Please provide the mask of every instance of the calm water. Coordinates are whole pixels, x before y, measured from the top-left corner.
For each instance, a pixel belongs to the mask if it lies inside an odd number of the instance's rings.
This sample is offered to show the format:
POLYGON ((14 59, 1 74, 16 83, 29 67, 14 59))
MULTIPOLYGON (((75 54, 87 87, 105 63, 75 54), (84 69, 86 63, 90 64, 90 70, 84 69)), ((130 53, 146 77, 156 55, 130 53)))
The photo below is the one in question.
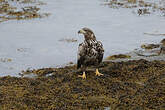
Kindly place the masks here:
POLYGON ((11 21, 5 22, 0 24, 0 34, 1 38, 0 43, 0 58, 2 59, 9 58, 13 60, 10 62, 0 62, 0 76, 9 75, 17 75, 21 70, 25 70, 29 68, 55 67, 60 65, 64 65, 71 61, 76 63, 77 51, 78 44, 83 41, 83 37, 77 34, 78 30, 84 27, 88 27, 92 29, 95 33, 97 39, 102 41, 104 45, 105 51, 105 57, 109 55, 128 52, 138 47, 143 43, 157 43, 164 37, 160 36, 152 36, 144 35, 143 32, 156 33, 163 33, 165 28, 165 18, 156 15, 138 16, 134 14, 128 9, 112 9, 107 6, 100 5, 104 2, 103 1, 95 0, 46 0, 47 5, 43 6, 41 12, 47 12, 51 13, 51 16, 47 18, 41 19, 17 21, 11 21), (64 38, 73 38, 78 40, 78 42, 71 43, 63 42, 58 41, 64 38))

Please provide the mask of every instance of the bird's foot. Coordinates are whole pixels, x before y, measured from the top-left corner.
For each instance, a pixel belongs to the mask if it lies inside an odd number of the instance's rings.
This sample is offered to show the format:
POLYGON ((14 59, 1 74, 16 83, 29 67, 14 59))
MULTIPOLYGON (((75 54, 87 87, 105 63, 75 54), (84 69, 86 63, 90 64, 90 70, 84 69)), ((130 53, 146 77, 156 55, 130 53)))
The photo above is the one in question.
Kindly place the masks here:
POLYGON ((99 69, 96 69, 96 76, 101 76, 104 75, 97 70, 99 69))
POLYGON ((84 75, 79 75, 77 76, 83 78, 81 79, 86 79, 86 75, 84 71, 83 74, 84 75))

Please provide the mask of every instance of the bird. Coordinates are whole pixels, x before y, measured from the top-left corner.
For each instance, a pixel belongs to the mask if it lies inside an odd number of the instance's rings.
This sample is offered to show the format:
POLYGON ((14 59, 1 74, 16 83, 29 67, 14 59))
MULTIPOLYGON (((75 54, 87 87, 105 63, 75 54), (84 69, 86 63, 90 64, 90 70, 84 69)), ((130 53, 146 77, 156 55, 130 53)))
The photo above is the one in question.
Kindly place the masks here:
MULTIPOLYGON (((86 79, 86 68, 89 66, 94 66, 98 67, 100 63, 101 63, 103 59, 104 51, 103 45, 101 41, 97 41, 95 35, 91 29, 85 27, 78 31, 78 34, 83 34, 84 38, 84 41, 83 42, 79 44, 78 48, 77 63, 77 69, 81 69, 83 71, 82 75, 79 75, 77 76, 83 78, 81 79, 86 79)), ((98 68, 96 68, 96 73, 95 71, 96 76, 102 76, 103 74, 99 72, 98 68)))

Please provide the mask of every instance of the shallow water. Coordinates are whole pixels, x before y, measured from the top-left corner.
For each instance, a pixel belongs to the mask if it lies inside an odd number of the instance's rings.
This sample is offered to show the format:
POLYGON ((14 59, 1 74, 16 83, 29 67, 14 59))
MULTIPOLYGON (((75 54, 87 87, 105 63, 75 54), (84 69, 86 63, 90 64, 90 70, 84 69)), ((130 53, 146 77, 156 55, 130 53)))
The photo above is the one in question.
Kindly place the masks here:
POLYGON ((138 47, 143 43, 158 43, 164 36, 151 36, 142 34, 146 32, 151 33, 163 33, 165 26, 165 18, 157 15, 152 15, 140 16, 133 14, 131 10, 127 9, 112 9, 107 6, 101 5, 104 1, 92 0, 47 0, 47 5, 42 6, 42 12, 48 12, 52 14, 47 18, 31 20, 14 21, 10 21, 4 22, 0 24, 0 33, 1 37, 0 44, 0 59, 9 58, 13 61, 0 62, 0 76, 9 75, 16 76, 21 70, 25 70, 29 68, 55 67, 60 65, 64 65, 71 61, 76 63, 77 51, 78 44, 83 41, 83 37, 77 34, 78 30, 84 27, 89 27, 95 32, 97 39, 102 41, 105 49, 105 57, 109 55, 128 52, 138 47), (78 42, 69 43, 65 42, 60 42, 59 40, 64 38, 73 38, 78 40, 78 42))

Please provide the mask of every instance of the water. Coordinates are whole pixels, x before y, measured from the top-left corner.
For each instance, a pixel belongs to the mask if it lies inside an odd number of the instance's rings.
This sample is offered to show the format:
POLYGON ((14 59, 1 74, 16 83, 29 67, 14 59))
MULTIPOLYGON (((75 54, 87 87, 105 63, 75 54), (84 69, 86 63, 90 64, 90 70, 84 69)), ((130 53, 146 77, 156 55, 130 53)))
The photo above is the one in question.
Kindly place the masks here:
POLYGON ((165 26, 165 18, 155 15, 139 16, 134 14, 128 9, 112 9, 107 6, 100 5, 104 1, 92 0, 47 0, 47 5, 43 6, 41 12, 47 12, 51 13, 51 16, 47 18, 31 20, 14 21, 10 21, 4 22, 0 24, 0 33, 1 37, 0 44, 0 58, 9 58, 13 60, 10 62, 0 62, 0 76, 10 75, 15 76, 22 70, 30 68, 55 67, 61 65, 63 65, 71 61, 76 63, 77 53, 77 48, 79 43, 83 41, 83 37, 77 34, 78 30, 84 27, 88 27, 92 29, 95 33, 97 39, 102 41, 105 49, 105 57, 109 55, 128 52, 138 47, 143 43, 157 43, 164 37, 160 36, 152 36, 144 35, 143 32, 156 33, 163 33, 165 26), (78 40, 78 42, 71 43, 63 42, 58 41, 64 38, 73 38, 78 40))

